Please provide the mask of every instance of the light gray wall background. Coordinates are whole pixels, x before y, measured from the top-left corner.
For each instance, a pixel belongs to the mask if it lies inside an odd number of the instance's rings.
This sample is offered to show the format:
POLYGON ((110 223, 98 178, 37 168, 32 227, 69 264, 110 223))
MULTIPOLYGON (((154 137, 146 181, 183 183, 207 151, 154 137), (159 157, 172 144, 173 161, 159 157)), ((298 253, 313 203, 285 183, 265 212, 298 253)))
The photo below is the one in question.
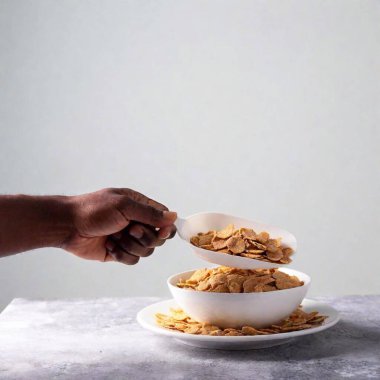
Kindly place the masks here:
MULTIPOLYGON (((287 1, 48 1, 0 0, 0 193, 75 194, 110 186, 134 188, 166 204, 183 216, 205 210, 221 211, 282 226, 298 237, 299 250, 292 267, 306 272, 313 277, 312 294, 380 293, 379 197, 380 9, 379 1, 287 1)), ((0 260, 0 306, 4 306, 14 297, 43 297, 168 295, 165 279, 173 273, 204 265, 177 238, 134 267, 83 261, 58 249, 43 249, 0 260)))

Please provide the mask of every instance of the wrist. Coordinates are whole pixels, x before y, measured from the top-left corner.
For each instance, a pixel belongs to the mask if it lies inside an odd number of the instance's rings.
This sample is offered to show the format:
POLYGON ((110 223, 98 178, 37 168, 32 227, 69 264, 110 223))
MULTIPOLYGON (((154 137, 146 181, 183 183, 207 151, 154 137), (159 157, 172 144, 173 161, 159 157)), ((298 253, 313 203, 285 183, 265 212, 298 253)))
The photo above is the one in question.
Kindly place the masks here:
POLYGON ((37 248, 48 247, 52 247, 61 248, 75 231, 74 222, 74 203, 71 196, 62 196, 58 195, 48 196, 34 196, 20 195, 20 202, 28 212, 26 215, 28 224, 31 230, 35 232, 35 240, 33 241, 37 248))
POLYGON ((76 204, 74 196, 52 196, 45 199, 48 210, 47 219, 49 233, 47 237, 49 240, 49 246, 60 248, 62 248, 65 244, 76 232, 75 224, 76 204))
POLYGON ((11 195, 9 196, 0 196, 0 256, 7 255, 38 248, 49 247, 61 247, 68 238, 75 232, 74 221, 74 207, 71 197, 61 196, 39 196, 17 195, 11 195))

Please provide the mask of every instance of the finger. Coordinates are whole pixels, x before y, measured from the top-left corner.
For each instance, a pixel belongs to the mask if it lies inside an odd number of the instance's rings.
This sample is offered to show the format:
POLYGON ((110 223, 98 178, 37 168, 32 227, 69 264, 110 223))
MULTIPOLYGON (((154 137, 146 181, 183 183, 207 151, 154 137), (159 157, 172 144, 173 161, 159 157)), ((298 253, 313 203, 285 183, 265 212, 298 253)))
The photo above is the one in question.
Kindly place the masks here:
POLYGON ((121 247, 117 246, 115 246, 112 251, 107 251, 107 254, 111 256, 113 260, 127 265, 133 265, 137 264, 140 258, 140 257, 131 254, 124 251, 121 247))
POLYGON ((168 211, 168 208, 164 205, 148 197, 143 194, 131 189, 123 188, 118 188, 120 189, 115 189, 116 192, 121 195, 126 195, 135 201, 139 203, 142 203, 156 208, 163 211, 168 211))
POLYGON ((175 225, 171 225, 173 226, 168 226, 161 228, 158 232, 158 238, 161 239, 170 239, 174 237, 176 233, 176 229, 175 225))
POLYGON ((111 262, 115 261, 114 257, 108 252, 107 251, 104 259, 104 262, 111 262))
POLYGON ((149 205, 145 204, 139 203, 130 198, 124 195, 119 202, 118 209, 124 216, 128 220, 132 220, 136 221, 156 227, 163 227, 167 226, 172 225, 177 218, 177 214, 175 212, 167 211, 163 211, 149 205))
POLYGON ((124 235, 118 242, 117 244, 125 251, 131 254, 141 257, 146 257, 150 256, 153 252, 155 248, 149 248, 145 247, 139 243, 139 242, 129 235, 124 235))
POLYGON ((132 265, 136 264, 139 260, 139 257, 126 252, 118 245, 118 241, 116 239, 112 238, 108 238, 105 244, 106 252, 105 260, 103 261, 115 261, 123 263, 127 265, 132 265))
POLYGON ((158 237, 158 232, 152 227, 140 224, 141 223, 133 223, 128 229, 128 233, 133 237, 141 244, 145 247, 153 248, 162 245, 165 241, 158 237))

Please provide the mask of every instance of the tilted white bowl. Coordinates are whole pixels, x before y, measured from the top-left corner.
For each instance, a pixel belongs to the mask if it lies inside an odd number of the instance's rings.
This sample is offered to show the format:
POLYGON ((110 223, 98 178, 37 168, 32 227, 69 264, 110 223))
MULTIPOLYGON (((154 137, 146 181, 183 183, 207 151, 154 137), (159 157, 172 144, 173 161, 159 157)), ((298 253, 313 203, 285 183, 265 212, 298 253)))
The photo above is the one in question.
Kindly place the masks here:
POLYGON ((237 255, 232 255, 213 251, 194 246, 190 241, 191 237, 195 235, 199 232, 205 232, 211 230, 219 230, 225 228, 228 224, 233 223, 236 228, 244 227, 253 229, 257 232, 267 231, 272 238, 282 237, 281 243, 285 247, 291 247, 295 253, 297 246, 296 238, 289 232, 281 228, 255 221, 248 220, 243 218, 225 214, 208 212, 204 212, 190 216, 185 219, 178 218, 176 222, 177 232, 180 237, 189 244, 193 252, 203 260, 216 264, 232 267, 244 269, 271 268, 283 267, 287 264, 282 264, 278 262, 270 262, 244 257, 237 255))
POLYGON ((306 295, 312 279, 304 273, 294 270, 282 268, 280 270, 290 275, 294 275, 304 282, 303 286, 289 289, 266 292, 254 293, 217 293, 187 289, 183 289, 176 286, 179 281, 188 279, 194 272, 195 270, 179 273, 168 278, 167 282, 170 291, 178 305, 191 317, 196 320, 201 322, 213 324, 222 327, 241 327, 245 325, 261 328, 278 323, 289 315, 299 306, 306 295))

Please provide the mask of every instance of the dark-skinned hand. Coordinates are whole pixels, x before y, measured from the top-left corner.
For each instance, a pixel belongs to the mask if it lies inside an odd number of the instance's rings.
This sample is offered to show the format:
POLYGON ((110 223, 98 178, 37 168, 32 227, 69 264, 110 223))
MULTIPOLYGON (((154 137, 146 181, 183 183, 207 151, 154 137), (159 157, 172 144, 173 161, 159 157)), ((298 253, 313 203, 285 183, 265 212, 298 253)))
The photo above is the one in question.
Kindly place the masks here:
POLYGON ((176 231, 174 224, 177 217, 176 213, 168 211, 167 207, 133 190, 122 188, 118 189, 110 188, 87 194, 75 196, 71 200, 74 218, 74 231, 64 243, 62 248, 84 259, 106 261, 115 261, 129 265, 136 264, 140 258, 150 256, 156 247, 160 246, 175 235, 176 231))

